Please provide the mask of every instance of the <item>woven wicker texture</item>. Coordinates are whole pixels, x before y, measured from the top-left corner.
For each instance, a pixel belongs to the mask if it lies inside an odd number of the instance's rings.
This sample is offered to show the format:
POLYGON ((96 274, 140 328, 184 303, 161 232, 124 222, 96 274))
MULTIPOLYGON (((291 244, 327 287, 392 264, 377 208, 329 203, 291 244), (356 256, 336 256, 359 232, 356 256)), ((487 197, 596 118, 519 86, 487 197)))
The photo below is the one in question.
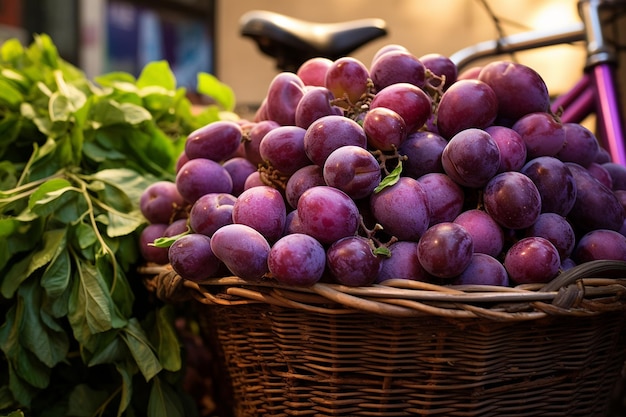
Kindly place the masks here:
POLYGON ((220 341, 234 390, 237 416, 431 416, 606 416, 608 401, 625 359, 626 339, 626 316, 623 312, 587 317, 560 317, 514 323, 491 323, 433 317, 408 319, 382 317, 366 313, 334 316, 264 305, 237 306, 235 314, 232 307, 206 307, 207 323, 220 341))
POLYGON ((549 285, 512 288, 489 287, 443 287, 403 280, 388 281, 379 286, 350 288, 329 284, 317 284, 309 288, 282 287, 271 282, 248 283, 234 276, 197 283, 181 279, 166 268, 146 283, 160 297, 201 302, 201 322, 208 342, 217 344, 225 371, 221 379, 232 388, 235 417, 278 416, 430 416, 497 417, 554 416, 607 417, 615 386, 622 380, 621 371, 626 359, 626 280, 614 276, 626 276, 626 263, 599 262, 565 273, 549 285))

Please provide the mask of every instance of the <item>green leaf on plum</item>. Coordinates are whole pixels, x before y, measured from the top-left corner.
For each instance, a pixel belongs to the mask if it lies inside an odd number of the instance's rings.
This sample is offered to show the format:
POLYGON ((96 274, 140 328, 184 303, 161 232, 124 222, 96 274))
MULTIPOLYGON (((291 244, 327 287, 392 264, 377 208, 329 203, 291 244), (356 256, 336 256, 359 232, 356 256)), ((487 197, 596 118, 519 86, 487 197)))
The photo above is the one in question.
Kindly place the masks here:
POLYGON ((374 190, 374 193, 378 193, 387 187, 389 187, 397 183, 401 175, 402 171, 402 160, 399 160, 397 165, 392 172, 387 175, 374 190))

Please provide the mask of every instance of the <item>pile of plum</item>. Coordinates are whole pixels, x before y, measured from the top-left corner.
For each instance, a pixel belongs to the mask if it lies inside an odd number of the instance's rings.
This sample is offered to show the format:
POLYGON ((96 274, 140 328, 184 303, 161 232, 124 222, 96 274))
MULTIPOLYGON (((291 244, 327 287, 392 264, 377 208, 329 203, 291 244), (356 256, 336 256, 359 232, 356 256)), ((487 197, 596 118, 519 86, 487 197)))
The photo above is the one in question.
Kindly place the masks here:
POLYGON ((282 284, 308 286, 321 281, 361 287, 395 278, 450 284, 512 285, 549 282, 563 270, 596 259, 626 260, 626 168, 613 162, 592 131, 580 124, 561 122, 542 77, 527 65, 501 60, 460 73, 448 57, 435 53, 417 57, 400 45, 386 45, 376 53, 369 66, 350 56, 333 61, 318 57, 304 63, 296 73, 284 72, 277 74, 253 120, 220 120, 192 132, 186 139, 184 152, 178 161, 175 181, 160 181, 151 185, 141 197, 140 207, 148 223, 141 236, 140 247, 145 261, 170 265, 183 278, 198 281, 232 274, 249 281, 274 280, 282 284))

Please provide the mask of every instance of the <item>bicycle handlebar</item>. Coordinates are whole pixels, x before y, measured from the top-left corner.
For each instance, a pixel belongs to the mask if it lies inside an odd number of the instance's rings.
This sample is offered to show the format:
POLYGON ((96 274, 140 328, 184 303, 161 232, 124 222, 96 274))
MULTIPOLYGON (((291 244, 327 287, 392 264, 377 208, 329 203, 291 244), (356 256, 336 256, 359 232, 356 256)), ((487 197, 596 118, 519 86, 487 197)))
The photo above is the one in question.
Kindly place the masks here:
POLYGON ((460 70, 476 60, 527 50, 567 43, 573 43, 585 40, 585 28, 583 22, 578 22, 561 28, 549 30, 540 30, 516 34, 504 37, 498 40, 492 40, 479 43, 460 50, 452 54, 450 58, 457 66, 460 70))

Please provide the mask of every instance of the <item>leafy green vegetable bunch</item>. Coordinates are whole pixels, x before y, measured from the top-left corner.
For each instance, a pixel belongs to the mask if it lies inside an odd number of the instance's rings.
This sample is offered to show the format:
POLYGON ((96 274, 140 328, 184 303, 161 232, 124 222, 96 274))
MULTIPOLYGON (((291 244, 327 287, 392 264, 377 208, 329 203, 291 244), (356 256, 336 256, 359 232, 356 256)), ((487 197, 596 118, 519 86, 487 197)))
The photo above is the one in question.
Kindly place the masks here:
POLYGON ((134 271, 139 260, 138 235, 146 223, 138 208, 141 192, 153 181, 173 178, 175 165, 188 133, 233 111, 234 103, 233 91, 209 74, 198 74, 198 91, 212 97, 216 103, 196 115, 184 89, 176 87, 175 78, 166 61, 148 64, 137 79, 128 73, 115 72, 88 80, 83 72, 62 59, 49 36, 39 35, 26 47, 11 39, 0 46, 0 321, 0 412, 23 409, 27 416, 180 416, 193 414, 180 389, 182 363, 180 345, 173 324, 172 306, 149 306, 141 310, 135 298, 138 280, 134 271))

